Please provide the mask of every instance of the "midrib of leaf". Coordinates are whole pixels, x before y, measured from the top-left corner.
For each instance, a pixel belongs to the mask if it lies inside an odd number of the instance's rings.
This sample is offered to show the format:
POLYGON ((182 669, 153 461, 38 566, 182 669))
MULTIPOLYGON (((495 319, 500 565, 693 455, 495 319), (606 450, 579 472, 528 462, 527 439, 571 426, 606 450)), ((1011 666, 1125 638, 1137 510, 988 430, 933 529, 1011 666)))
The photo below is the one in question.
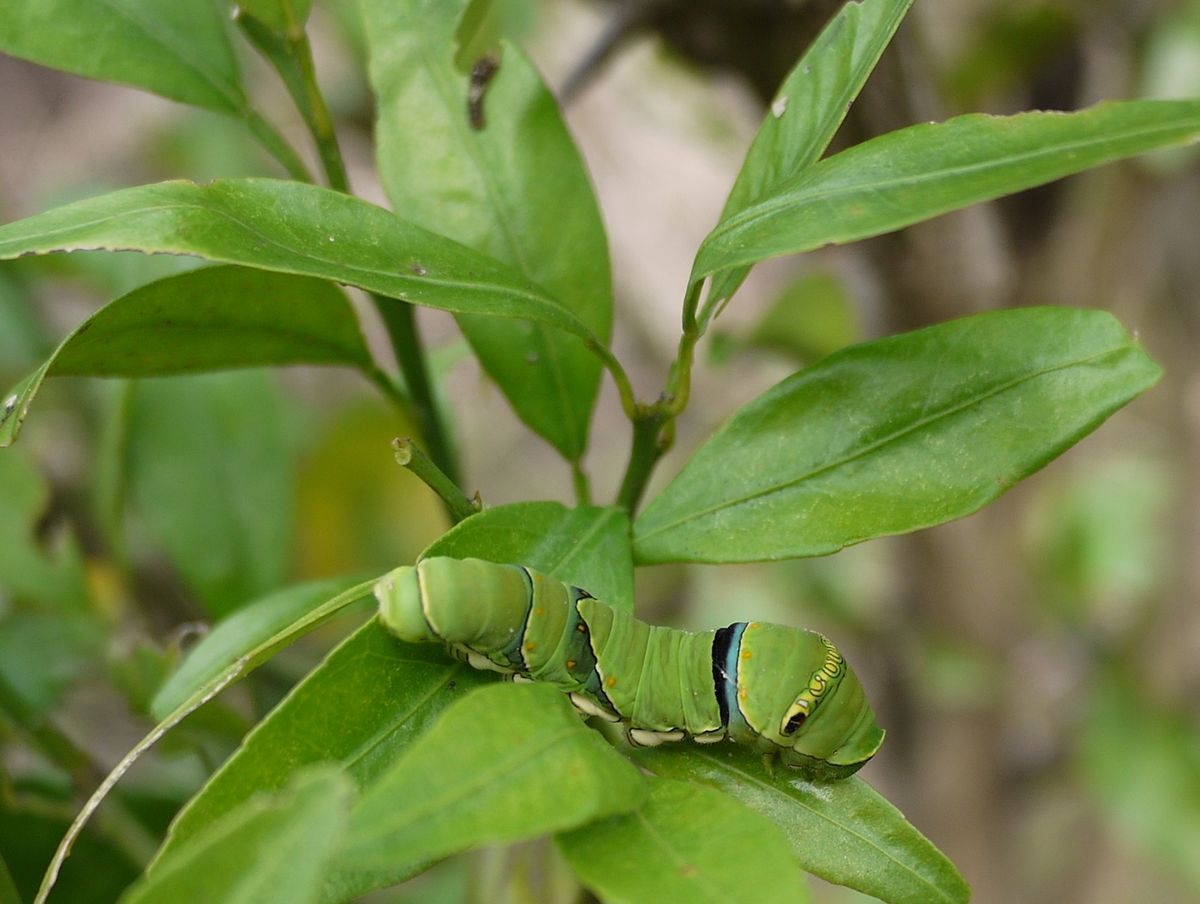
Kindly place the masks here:
MULTIPOLYGON (((1064 156, 1095 145, 1178 131, 1179 124, 1169 124, 1122 131, 1115 138, 1111 135, 1065 143, 1057 143, 1045 148, 1038 148, 989 160, 932 170, 913 175, 868 182, 856 182, 803 195, 806 205, 835 200, 845 195, 855 194, 867 189, 876 192, 937 181, 1039 160, 1044 158, 1064 156)), ((768 200, 754 205, 718 225, 703 244, 708 245, 729 232, 768 217, 795 204, 794 195, 777 195, 768 200)), ((802 192, 813 170, 806 170, 798 179, 783 181, 780 191, 802 192)), ((967 119, 1003 121, 1007 117, 984 114, 970 114, 957 118, 960 122, 967 119)), ((1071 116, 1077 113, 1042 113, 1037 115, 1054 116, 1071 116)), ((838 160, 840 154, 820 162, 827 165, 838 160)), ((855 148, 850 148, 842 154, 853 154, 855 148)), ((935 125, 926 128, 939 128, 935 125)))
POLYGON ((792 488, 812 478, 874 453, 885 446, 902 439, 927 425, 952 417, 964 410, 1022 384, 1049 374, 1079 366, 1085 366, 1098 360, 1127 351, 1129 347, 1113 347, 1088 356, 1027 374, 1000 384, 989 390, 969 397, 934 414, 917 420, 863 447, 824 464, 794 478, 756 490, 691 513, 640 535, 643 540, 693 520, 697 520, 722 510, 739 506, 756 499, 792 488))
MULTIPOLYGON (((435 696, 443 690, 456 674, 466 667, 461 663, 454 662, 440 681, 433 684, 429 690, 404 711, 379 729, 368 743, 357 748, 343 760, 347 768, 356 765, 374 751, 392 734, 435 696)), ((413 664, 428 665, 429 663, 417 660, 391 660, 413 664)))
POLYGON ((114 14, 130 23, 143 33, 151 42, 165 49, 185 63, 203 80, 229 101, 233 107, 244 113, 247 108, 245 97, 238 95, 230 95, 227 88, 213 79, 212 75, 191 56, 192 47, 186 44, 180 45, 174 44, 168 35, 159 32, 152 22, 142 21, 134 12, 111 0, 99 0, 103 4, 111 9, 114 14))
POLYGON ((750 783, 765 789, 775 796, 803 808, 814 816, 834 827, 858 839, 919 881, 922 885, 927 886, 938 892, 940 898, 950 904, 957 904, 957 899, 949 897, 935 884, 915 870, 912 866, 898 859, 874 840, 848 825, 835 821, 826 813, 814 808, 805 801, 782 792, 774 786, 749 772, 723 762, 701 752, 700 755, 718 769, 722 769, 741 777, 750 783))
MULTIPOLYGON (((495 168, 488 166, 481 152, 481 146, 470 133, 465 124, 463 115, 454 115, 454 88, 445 78, 441 68, 431 56, 433 42, 421 41, 420 46, 421 60, 445 108, 449 111, 458 146, 465 149, 480 178, 493 208, 505 243, 517 268, 528 279, 535 284, 541 284, 533 275, 524 248, 512 227, 512 213, 494 175, 495 168)), ((570 447, 575 450, 574 460, 578 460, 583 451, 583 443, 574 426, 578 412, 566 387, 558 356, 554 354, 543 324, 532 322, 538 348, 539 361, 544 362, 550 374, 559 410, 564 413, 562 421, 569 435, 570 447)))
MULTIPOLYGON (((508 757, 496 763, 489 769, 474 773, 468 781, 462 782, 449 791, 426 801, 416 807, 402 812, 402 819, 386 822, 385 832, 390 834, 461 800, 470 798, 506 774, 514 775, 535 765, 534 758, 545 754, 577 734, 579 729, 573 727, 561 730, 544 738, 532 749, 525 745, 508 757)), ((377 831, 366 837, 371 838, 381 834, 377 831)))

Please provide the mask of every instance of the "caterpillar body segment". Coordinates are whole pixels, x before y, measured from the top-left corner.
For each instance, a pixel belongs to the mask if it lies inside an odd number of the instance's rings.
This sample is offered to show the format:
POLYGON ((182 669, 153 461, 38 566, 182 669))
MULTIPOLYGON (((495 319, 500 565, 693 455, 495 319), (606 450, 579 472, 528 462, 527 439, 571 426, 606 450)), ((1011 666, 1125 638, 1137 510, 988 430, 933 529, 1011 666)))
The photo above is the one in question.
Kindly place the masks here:
POLYGON ((626 724, 631 742, 649 747, 689 737, 702 744, 728 739, 752 747, 819 781, 851 775, 876 753, 883 738, 858 679, 832 643, 813 631, 754 622, 694 633, 647 624, 592 597, 587 592, 518 565, 436 557, 394 570, 375 585, 382 625, 392 634, 407 642, 441 642, 474 667, 492 669, 520 678, 551 683, 566 693, 581 712, 626 724))

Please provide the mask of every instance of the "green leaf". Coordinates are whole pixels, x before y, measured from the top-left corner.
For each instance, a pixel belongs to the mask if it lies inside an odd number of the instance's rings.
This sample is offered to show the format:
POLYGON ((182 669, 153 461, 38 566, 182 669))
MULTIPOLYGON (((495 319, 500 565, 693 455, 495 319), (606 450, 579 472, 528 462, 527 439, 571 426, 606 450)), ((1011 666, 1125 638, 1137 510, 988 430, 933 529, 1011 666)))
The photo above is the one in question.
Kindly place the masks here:
POLYGON ((20 896, 13 881, 11 874, 6 863, 2 857, 0 857, 0 904, 22 904, 20 896))
POLYGON ((477 845, 507 843, 527 839, 631 810, 640 803, 646 791, 638 770, 583 724, 562 693, 547 685, 498 683, 476 690, 454 706, 363 794, 353 811, 347 841, 337 857, 334 899, 340 900, 404 878, 434 859, 477 845))
POLYGON ((972 513, 1066 449, 1158 379, 1161 371, 1108 313, 1098 311, 1044 308, 992 312, 845 349, 786 379, 743 408, 695 453, 682 471, 635 522, 635 558, 642 563, 674 561, 733 562, 821 555, 876 536, 917 530, 972 513))
POLYGON ((280 35, 286 37, 298 31, 302 31, 311 10, 312 0, 239 0, 237 5, 239 14, 253 17, 280 35))
MULTIPOLYGON (((455 64, 455 29, 466 0, 364 0, 362 5, 370 56, 371 81, 378 99, 376 132, 380 173, 390 201, 405 218, 506 263, 578 317, 601 341, 608 342, 612 315, 611 279, 606 239, 595 199, 582 163, 554 101, 533 66, 516 46, 504 46, 499 70, 488 84, 483 104, 487 126, 478 130, 471 127, 467 113, 468 80, 455 64), (417 122, 421 140, 412 140, 417 122)), ((459 313, 459 323, 487 372, 493 377, 523 421, 569 459, 576 460, 583 454, 600 375, 599 361, 574 340, 543 324, 509 323, 459 313)))
POLYGON ((782 830, 802 868, 828 881, 852 888, 894 904, 966 904, 971 892, 950 861, 914 828, 897 809, 862 780, 854 777, 836 782, 816 784, 804 781, 789 770, 778 768, 768 775, 759 756, 734 745, 723 744, 709 748, 674 746, 632 751, 639 764, 661 776, 714 786, 763 815, 782 830))
POLYGON ((178 101, 239 116, 247 106, 222 4, 207 0, 75 0, 8 0, 0 17, 0 51, 46 66, 92 78, 135 86, 178 101))
MULTIPOLYGON (((815 163, 833 138, 844 117, 909 8, 913 0, 864 0, 846 3, 825 28, 783 81, 751 146, 727 200, 718 225, 776 193, 777 188, 815 163)), ((708 297, 708 306, 733 295, 749 270, 748 265, 714 274, 708 297)))
POLYGON ((875 138, 819 162, 776 188, 773 194, 722 221, 701 244, 692 272, 693 283, 722 270, 748 265, 764 259, 880 235, 971 204, 1019 191, 1132 155, 1194 140, 1200 133, 1200 101, 1132 101, 1101 104, 1077 113, 1032 112, 1003 117, 975 114, 957 117, 943 123, 916 125, 875 138))
POLYGON ((597 893, 608 904, 636 904, 653 901, 705 902, 712 904, 753 904, 780 899, 801 904, 810 900, 804 878, 781 833, 769 821, 716 790, 687 782, 658 779, 650 781, 650 794, 640 809, 558 836, 558 845, 584 884, 597 893))
POLYGON ((1092 690, 1076 765, 1085 787, 1115 831, 1167 867, 1196 894, 1200 894, 1200 864, 1195 856, 1200 840, 1200 729, 1187 703, 1172 711, 1161 703, 1147 699, 1144 674, 1112 671, 1092 690))
POLYGON ((87 597, 82 558, 71 538, 56 549, 45 549, 36 539, 36 526, 50 505, 50 492, 47 483, 32 462, 19 450, 9 450, 0 455, 0 520, 0 584, 6 597, 13 600, 46 604, 79 610, 87 597))
POLYGON ((44 379, 50 376, 147 376, 273 365, 300 364, 344 364, 368 370, 372 365, 352 308, 342 292, 324 280, 225 266, 194 270, 150 283, 111 302, 79 326, 58 347, 43 365, 9 394, 0 413, 0 448, 13 442, 44 379))
MULTIPOLYGON (((272 636, 248 649, 221 672, 207 681, 163 719, 117 763, 77 814, 58 846, 43 879, 37 900, 43 901, 54 886, 63 863, 96 809, 117 783, 139 758, 170 730, 230 685, 251 671, 281 648, 346 606, 370 595, 374 580, 352 588, 317 608, 272 636)), ((286 779, 273 785, 259 784, 251 787, 223 812, 227 812, 256 792, 284 786, 286 779)), ((308 762, 320 762, 318 757, 308 762)))
MULTIPOLYGON (((436 645, 406 645, 395 640, 372 620, 340 645, 273 710, 245 739, 241 746, 176 817, 158 856, 162 858, 184 845, 256 792, 282 788, 305 766, 335 760, 360 788, 369 785, 402 754, 412 741, 432 724, 443 709, 467 690, 491 680, 450 657, 436 645)), ((363 584, 355 590, 368 592, 370 588, 363 584)))
POLYGON ((353 795, 353 784, 332 768, 302 775, 284 794, 252 798, 190 845, 159 861, 153 870, 121 896, 121 904, 173 904, 180 901, 206 901, 302 904, 318 900, 322 878, 345 828, 347 812, 353 795))
POLYGON ((501 263, 352 196, 297 182, 263 179, 230 179, 205 184, 177 181, 131 188, 68 205, 0 227, 0 259, 73 250, 133 250, 148 253, 185 254, 277 272, 314 276, 358 287, 401 300, 458 313, 480 313, 500 317, 531 319, 570 332, 591 344, 601 345, 587 326, 542 289, 501 263))
POLYGON ((343 594, 351 593, 354 599, 368 598, 370 591, 370 583, 355 585, 348 579, 339 579, 310 582, 282 589, 246 605, 222 621, 193 648, 179 667, 160 688, 151 704, 151 714, 157 719, 162 719, 227 669, 233 663, 251 651, 285 638, 290 642, 302 631, 311 630, 322 620, 342 610, 347 605, 343 594))
POLYGON ((632 611, 634 578, 627 517, 621 509, 586 506, 570 509, 556 502, 528 502, 487 509, 461 522, 431 545, 423 555, 462 558, 479 558, 503 564, 519 563, 571 584, 585 588, 598 598, 623 611, 632 611))
POLYGON ((236 372, 139 381, 129 402, 126 477, 130 502, 207 610, 217 615, 226 613, 285 582, 291 529, 292 463, 288 445, 283 396, 267 372, 236 372))

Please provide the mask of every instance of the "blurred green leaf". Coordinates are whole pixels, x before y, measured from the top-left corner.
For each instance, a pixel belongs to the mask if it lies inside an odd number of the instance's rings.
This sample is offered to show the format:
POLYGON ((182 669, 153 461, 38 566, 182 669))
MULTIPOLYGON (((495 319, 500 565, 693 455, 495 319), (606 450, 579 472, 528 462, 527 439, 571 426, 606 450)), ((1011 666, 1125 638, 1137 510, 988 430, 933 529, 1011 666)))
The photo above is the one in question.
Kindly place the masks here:
POLYGON ((557 836, 558 844, 584 883, 610 904, 638 904, 653 901, 712 902, 754 904, 770 900, 785 900, 802 904, 810 900, 804 877, 780 831, 767 820, 716 790, 687 782, 658 779, 649 782, 650 795, 638 810, 557 836))
POLYGON ((1200 896, 1200 801, 1200 724, 1185 710, 1173 711, 1146 697, 1143 677, 1134 672, 1105 675, 1093 690, 1079 750, 1078 768, 1088 789, 1114 830, 1168 868, 1200 896))
POLYGON ((48 341, 34 311, 33 305, 19 283, 7 275, 0 266, 0 380, 6 381, 37 362, 44 354, 48 341))
MULTIPOLYGON (((816 162, 829 144, 876 63, 911 5, 913 0, 865 0, 844 5, 785 78, 751 146, 724 207, 718 226, 776 193, 780 187, 816 162)), ((741 266, 713 274, 708 299, 708 306, 734 295, 750 268, 741 266)), ((711 314, 707 306, 703 326, 711 314)))
POLYGON ((16 401, 0 410, 0 448, 12 443, 44 378, 54 376, 148 376, 287 364, 342 364, 369 371, 373 366, 353 311, 343 293, 327 281, 229 266, 199 269, 162 279, 120 297, 88 318, 60 344, 47 361, 4 398, 16 401))
POLYGON ((501 263, 350 195, 298 182, 264 179, 230 179, 201 185, 180 181, 130 188, 65 206, 0 227, 0 259, 73 250, 133 250, 149 253, 185 254, 277 272, 314 276, 358 287, 404 301, 454 312, 536 320, 599 344, 589 327, 542 289, 501 263))
POLYGON ((9 870, 4 858, 0 855, 0 904, 22 904, 22 899, 16 888, 9 870))
POLYGON ((582 723, 562 693, 549 685, 498 683, 476 690, 449 709, 378 781, 365 791, 353 811, 347 842, 338 855, 335 876, 325 899, 342 900, 409 876, 429 861, 469 847, 527 839, 633 809, 646 794, 638 771, 582 723))
POLYGON ((1158 379, 1161 371, 1106 312, 1055 308, 1030 308, 987 313, 845 349, 785 380, 743 408, 695 453, 675 480, 647 506, 635 523, 635 560, 644 563, 675 561, 753 561, 825 554, 872 537, 917 530, 972 513, 1066 449, 1158 379))
POLYGON ((941 123, 916 125, 875 138, 821 161, 776 188, 773 194, 722 221, 701 244, 693 269, 692 283, 720 271, 775 257, 880 235, 973 204, 1042 184, 1125 157, 1194 140, 1200 133, 1200 101, 1132 101, 1104 103, 1076 113, 1030 112, 1007 117, 970 114, 941 123))
POLYGON ((841 281, 829 273, 815 272, 801 277, 793 282, 777 297, 744 342, 748 347, 769 349, 787 354, 802 362, 816 361, 856 341, 859 337, 853 303, 841 281))
POLYGON ((353 795, 353 785, 333 768, 304 774, 282 795, 254 797, 187 846, 158 861, 153 870, 121 896, 121 904, 174 904, 181 901, 206 901, 302 904, 318 900, 322 877, 345 828, 347 812, 353 795))
POLYGON ((37 525, 50 503, 49 489, 44 479, 25 454, 17 450, 7 450, 0 454, 0 521, 0 615, 7 604, 15 601, 79 609, 87 598, 82 559, 72 539, 64 536, 44 547, 36 536, 37 525))
POLYGON ((222 4, 209 0, 108 0, 102 4, 89 0, 8 0, 0 17, 0 51, 44 65, 87 77, 135 86, 175 100, 239 116, 247 106, 222 4))
POLYGON ((158 856, 162 858, 185 844, 254 793, 282 788, 305 766, 328 761, 341 762, 346 774, 362 789, 383 773, 447 706, 469 689, 487 682, 489 678, 452 659, 435 645, 405 645, 393 639, 373 620, 341 644, 246 737, 243 744, 177 816, 158 856))
POLYGON ((753 752, 727 743, 709 748, 679 745, 631 751, 639 764, 658 775, 715 787, 762 814, 782 830, 802 868, 828 881, 867 893, 894 904, 965 904, 970 898, 969 888, 947 858, 928 841, 890 803, 859 778, 819 784, 804 781, 789 770, 777 767, 771 775, 765 771, 760 757, 753 752))
POLYGON ((129 412, 126 477, 130 502, 206 609, 215 614, 225 614, 283 583, 287 572, 292 506, 292 457, 286 437, 283 397, 269 374, 257 371, 139 381, 134 389, 129 412))
POLYGON ((584 588, 610 605, 627 612, 633 609, 633 569, 630 549, 628 520, 622 509, 587 506, 571 509, 554 502, 528 502, 487 509, 463 521, 436 541, 425 551, 424 556, 448 556, 456 558, 479 558, 503 564, 519 563, 561 580, 584 588))
POLYGON ((1046 2, 998 5, 982 11, 978 35, 965 46, 946 78, 947 85, 959 108, 968 109, 978 105, 984 92, 1008 92, 1037 82, 1040 67, 1061 65, 1062 58, 1072 52, 1072 41, 1078 37, 1081 11, 1052 1, 1046 2))
MULTIPOLYGON (((43 869, 69 822, 69 807, 64 800, 61 815, 47 800, 35 798, 31 793, 23 792, 19 800, 9 800, 7 794, 0 794, 0 848, 12 873, 12 880, 25 902, 34 900, 43 869)), ((116 838, 91 831, 79 837, 72 859, 64 867, 58 887, 59 896, 56 900, 73 904, 112 904, 126 886, 137 877, 138 869, 116 838)))
POLYGON ((1080 465, 1067 481, 1045 487, 1029 509, 1028 552, 1038 585, 1034 598, 1040 612, 1051 612, 1075 626, 1121 635, 1145 612, 1169 572, 1167 547, 1170 531, 1167 507, 1172 489, 1163 462, 1129 455, 1080 465))
POLYGON ((275 649, 317 626, 320 622, 345 608, 350 602, 369 597, 370 582, 354 586, 349 578, 310 582, 285 588, 249 603, 223 620, 192 649, 181 665, 161 687, 151 703, 151 713, 159 721, 216 678, 232 664, 248 653, 268 647, 275 649))
MULTIPOLYGON (((378 99, 377 150, 380 172, 392 206, 410 221, 454 239, 507 264, 579 318, 604 343, 610 335, 612 313, 611 280, 605 233, 587 175, 554 101, 531 64, 516 46, 504 46, 499 69, 489 84, 482 102, 487 126, 474 130, 467 115, 468 81, 454 64, 455 30, 466 0, 367 0, 362 4, 370 54, 371 79, 378 99), (420 141, 413 141, 414 124, 419 124, 420 141)), ((522 420, 569 459, 582 456, 600 377, 600 361, 577 341, 543 323, 509 323, 459 312, 459 323, 487 372, 494 378, 522 420)))
POLYGON ((96 619, 85 614, 57 611, 18 612, 0 620, 0 675, 16 697, 35 714, 44 715, 60 703, 65 692, 91 668, 95 667, 105 644, 105 629, 96 619))

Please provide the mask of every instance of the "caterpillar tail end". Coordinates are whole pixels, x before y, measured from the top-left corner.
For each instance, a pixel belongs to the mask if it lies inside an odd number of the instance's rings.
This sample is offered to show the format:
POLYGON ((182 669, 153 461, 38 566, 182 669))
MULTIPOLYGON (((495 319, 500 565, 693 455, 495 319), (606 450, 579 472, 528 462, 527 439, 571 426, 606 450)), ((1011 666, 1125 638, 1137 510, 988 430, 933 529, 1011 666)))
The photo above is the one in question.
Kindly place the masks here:
POLYGON ((433 632, 423 610, 419 578, 415 567, 402 566, 382 577, 375 585, 373 593, 379 604, 379 619, 384 628, 390 633, 401 640, 414 643, 434 642, 439 639, 433 632))

